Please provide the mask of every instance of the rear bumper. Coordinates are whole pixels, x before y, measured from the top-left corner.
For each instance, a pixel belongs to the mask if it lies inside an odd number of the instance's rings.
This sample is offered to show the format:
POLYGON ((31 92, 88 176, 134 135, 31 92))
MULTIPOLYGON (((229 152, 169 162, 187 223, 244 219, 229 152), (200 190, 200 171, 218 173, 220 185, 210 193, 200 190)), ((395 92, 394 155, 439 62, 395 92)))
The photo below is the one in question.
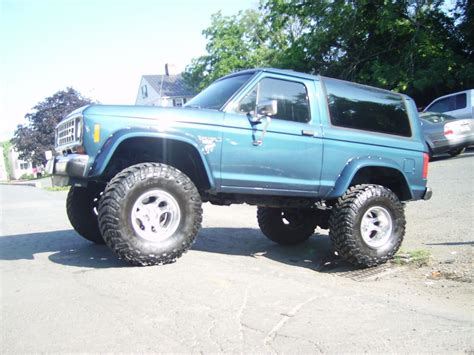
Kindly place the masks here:
POLYGON ((412 200, 428 200, 432 198, 433 192, 431 188, 429 187, 421 187, 420 185, 420 187, 411 191, 412 193, 412 200))
POLYGON ((422 197, 423 200, 427 200, 431 199, 433 192, 431 188, 427 187, 425 190, 425 191, 422 197))

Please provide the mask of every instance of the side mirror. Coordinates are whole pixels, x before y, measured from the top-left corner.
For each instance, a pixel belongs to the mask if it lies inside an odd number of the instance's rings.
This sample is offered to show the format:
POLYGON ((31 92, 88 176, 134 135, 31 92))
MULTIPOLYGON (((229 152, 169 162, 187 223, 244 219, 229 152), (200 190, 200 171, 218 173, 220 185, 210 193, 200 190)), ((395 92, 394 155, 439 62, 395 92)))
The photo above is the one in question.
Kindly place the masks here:
POLYGON ((271 116, 269 117, 276 115, 278 111, 278 104, 277 100, 266 100, 259 103, 258 102, 257 109, 257 116, 271 116))

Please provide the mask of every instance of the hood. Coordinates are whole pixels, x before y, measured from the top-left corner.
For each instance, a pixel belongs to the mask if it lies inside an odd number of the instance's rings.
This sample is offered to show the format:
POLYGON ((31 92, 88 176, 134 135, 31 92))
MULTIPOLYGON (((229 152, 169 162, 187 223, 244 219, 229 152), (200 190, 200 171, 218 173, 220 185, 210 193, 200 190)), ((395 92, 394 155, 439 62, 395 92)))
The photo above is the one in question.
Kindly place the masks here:
POLYGON ((92 116, 110 116, 115 117, 153 119, 176 121, 181 121, 185 122, 205 120, 217 116, 222 117, 222 112, 214 110, 180 107, 166 107, 144 106, 122 105, 89 105, 89 106, 81 108, 83 115, 92 116))

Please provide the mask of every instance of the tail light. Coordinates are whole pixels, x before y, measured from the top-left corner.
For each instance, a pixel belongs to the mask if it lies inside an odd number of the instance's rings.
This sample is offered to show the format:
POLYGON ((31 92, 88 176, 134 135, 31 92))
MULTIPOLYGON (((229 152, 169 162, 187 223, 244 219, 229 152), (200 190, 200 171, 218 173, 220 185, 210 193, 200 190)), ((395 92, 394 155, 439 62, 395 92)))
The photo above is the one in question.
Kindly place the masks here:
POLYGON ((454 134, 453 130, 445 127, 444 130, 444 135, 446 136, 454 134))
POLYGON ((428 174, 429 156, 427 153, 423 153, 423 164, 422 177, 423 179, 427 179, 428 174))

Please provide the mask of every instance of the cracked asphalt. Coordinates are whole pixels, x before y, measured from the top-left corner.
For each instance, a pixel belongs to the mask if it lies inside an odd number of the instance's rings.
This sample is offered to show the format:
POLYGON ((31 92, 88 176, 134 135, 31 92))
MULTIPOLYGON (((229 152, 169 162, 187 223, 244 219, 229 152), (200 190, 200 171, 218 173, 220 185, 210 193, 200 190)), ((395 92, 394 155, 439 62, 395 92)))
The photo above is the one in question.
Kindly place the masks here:
POLYGON ((419 269, 389 265, 364 273, 342 262, 333 255, 326 232, 319 230, 308 242, 296 247, 280 247, 267 240, 257 228, 255 208, 244 205, 228 207, 205 205, 203 227, 193 248, 174 264, 152 267, 131 267, 121 262, 104 246, 96 246, 80 238, 70 227, 65 212, 65 193, 48 191, 28 186, 0 186, 1 220, 0 246, 1 318, 0 353, 143 352, 204 353, 345 353, 352 352, 387 353, 450 353, 473 352, 473 314, 472 254, 474 223, 474 154, 472 150, 458 158, 436 160, 430 164, 430 185, 435 189, 432 201, 411 203, 407 207, 408 230, 403 248, 407 250, 426 249, 434 256, 431 265, 419 269), (434 271, 443 268, 466 273, 462 280, 430 277, 434 271))

